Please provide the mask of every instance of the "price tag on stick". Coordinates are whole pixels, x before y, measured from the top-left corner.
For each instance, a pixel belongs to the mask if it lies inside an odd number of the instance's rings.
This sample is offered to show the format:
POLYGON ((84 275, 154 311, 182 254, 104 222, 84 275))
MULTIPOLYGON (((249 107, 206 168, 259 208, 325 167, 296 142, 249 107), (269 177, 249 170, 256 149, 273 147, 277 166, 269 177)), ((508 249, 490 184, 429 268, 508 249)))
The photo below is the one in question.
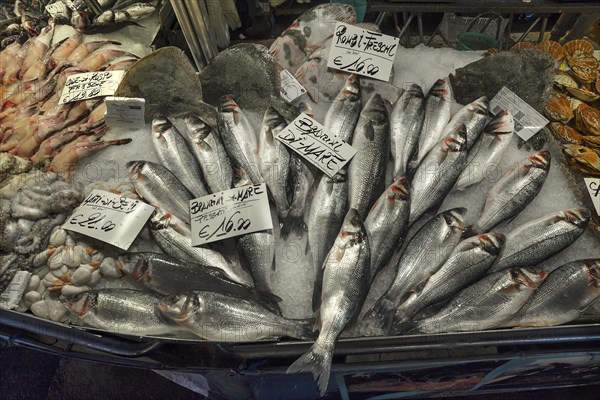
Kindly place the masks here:
POLYGON ((250 233, 273 228, 266 188, 265 184, 250 185, 219 192, 190 201, 190 209, 192 240, 192 245, 197 246, 250 233))
POLYGON ((357 153, 354 148, 338 137, 329 135, 321 124, 302 112, 297 118, 277 135, 276 139, 280 141, 295 152, 329 176, 332 177, 357 153))
POLYGON ((384 81, 389 81, 395 57, 399 44, 399 38, 387 35, 339 22, 336 25, 328 58, 328 67, 373 78, 384 81))
POLYGON ((126 71, 120 70, 108 71, 92 72, 73 75, 68 77, 62 92, 59 102, 61 104, 103 96, 109 96, 114 94, 126 71))
POLYGON ((151 216, 155 208, 141 201, 120 196, 110 192, 99 190, 93 190, 82 203, 72 214, 63 225, 63 228, 89 236, 122 249, 127 250, 142 229, 145 223, 151 216))
POLYGON ((544 127, 549 121, 522 99, 513 92, 504 86, 490 102, 490 109, 494 115, 501 110, 509 111, 513 115, 515 126, 515 133, 525 141, 529 140, 532 136, 544 127))

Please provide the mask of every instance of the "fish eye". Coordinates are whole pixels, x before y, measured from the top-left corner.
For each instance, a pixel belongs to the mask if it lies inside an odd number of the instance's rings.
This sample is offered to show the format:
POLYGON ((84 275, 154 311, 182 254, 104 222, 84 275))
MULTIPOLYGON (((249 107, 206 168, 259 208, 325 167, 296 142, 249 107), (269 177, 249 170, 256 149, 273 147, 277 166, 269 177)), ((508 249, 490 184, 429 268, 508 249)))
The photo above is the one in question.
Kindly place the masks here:
POLYGON ((359 220, 358 216, 356 216, 352 218, 351 223, 354 225, 360 225, 360 218, 359 220))

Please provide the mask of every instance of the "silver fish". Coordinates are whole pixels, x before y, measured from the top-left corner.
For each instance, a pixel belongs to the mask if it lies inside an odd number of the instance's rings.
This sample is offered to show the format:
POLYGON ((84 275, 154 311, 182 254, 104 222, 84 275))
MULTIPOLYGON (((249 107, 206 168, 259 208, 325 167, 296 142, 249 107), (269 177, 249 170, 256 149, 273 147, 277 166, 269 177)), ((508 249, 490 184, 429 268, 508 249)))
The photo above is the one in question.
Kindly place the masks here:
POLYGON ((218 268, 185 262, 167 255, 158 253, 127 253, 119 256, 116 261, 117 267, 124 273, 154 292, 163 295, 175 294, 194 290, 213 291, 244 299, 248 298, 256 300, 272 311, 280 313, 278 305, 279 298, 271 293, 260 291, 230 279, 224 271, 218 268))
POLYGON ((182 234, 174 229, 171 225, 169 215, 162 215, 156 213, 150 220, 150 233, 161 249, 167 254, 175 258, 185 261, 207 266, 211 266, 219 268, 225 272, 229 278, 237 282, 248 285, 252 285, 252 280, 249 275, 238 266, 227 261, 221 253, 202 246, 192 247, 190 236, 182 234))
POLYGON ((420 134, 417 161, 418 166, 427 154, 441 139, 443 131, 450 119, 450 114, 452 95, 452 89, 447 79, 438 79, 430 89, 425 100, 426 104, 425 109, 425 114, 422 129, 420 134))
POLYGON ((289 205, 287 195, 287 187, 289 171, 290 154, 285 145, 275 138, 287 125, 285 119, 273 107, 269 107, 264 115, 262 128, 259 135, 258 148, 258 165, 260 172, 266 183, 272 198, 275 204, 277 212, 280 218, 286 218, 289 209, 289 205))
POLYGON ((201 197, 209 194, 203 179, 201 170, 194 155, 188 145, 185 139, 173 124, 165 117, 161 115, 155 115, 152 124, 152 129, 154 146, 164 166, 168 168, 187 188, 195 197, 201 197))
POLYGON ((513 136, 514 130, 514 120, 511 114, 507 111, 502 110, 498 113, 488 124, 469 150, 467 156, 466 166, 459 178, 455 186, 457 190, 463 190, 472 185, 482 181, 490 170, 497 167, 513 136))
POLYGON ((68 309, 79 317, 86 325, 96 328, 122 334, 137 335, 166 335, 181 332, 182 328, 162 317, 156 309, 160 299, 151 293, 129 289, 98 289, 81 293, 69 298, 65 299, 64 303, 68 309))
POLYGON ((416 171, 412 181, 411 213, 409 222, 411 225, 428 211, 440 204, 452 188, 456 180, 463 170, 466 157, 466 129, 463 123, 449 135, 445 137, 429 152, 416 171))
POLYGON ((488 193, 481 213, 477 221, 470 230, 475 233, 488 231, 500 223, 517 215, 535 198, 541 189, 549 172, 551 157, 548 151, 542 150, 522 160, 501 177, 488 193))
POLYGON ((361 94, 359 77, 352 73, 348 78, 344 86, 338 95, 333 101, 324 119, 324 130, 333 135, 338 136, 348 143, 351 144, 354 131, 358 121, 361 109, 361 94))
POLYGON ((317 185, 310 207, 307 218, 308 238, 307 251, 310 255, 311 264, 315 273, 315 282, 313 292, 313 310, 318 309, 320 303, 322 287, 323 263, 339 232, 348 210, 348 185, 345 168, 331 178, 323 174, 317 185))
POLYGON ((509 268, 523 267, 537 264, 566 248, 576 241, 586 229, 590 220, 591 212, 586 207, 562 211, 541 217, 518 227, 506 235, 506 245, 502 256, 499 260, 488 272, 494 272, 509 268))
POLYGON ((412 318, 420 311, 429 306, 452 297, 462 289, 481 278, 501 255, 505 242, 505 237, 500 233, 492 232, 466 239, 458 244, 446 262, 427 281, 422 288, 414 288, 414 292, 400 306, 394 318, 398 322, 404 322, 412 318))
POLYGON ((369 235, 371 247, 371 258, 370 277, 371 281, 379 271, 389 260, 396 248, 401 248, 409 227, 410 202, 411 204, 409 185, 408 181, 405 177, 401 177, 389 186, 377 200, 371 209, 365 220, 365 227, 369 235))
POLYGON ((329 379, 335 342, 337 338, 349 322, 357 316, 368 291, 369 283, 369 264, 371 255, 368 236, 357 210, 351 209, 346 216, 343 225, 333 246, 328 254, 324 263, 323 289, 317 323, 319 331, 319 336, 308 352, 303 355, 288 368, 287 373, 310 371, 318 382, 321 395, 325 392, 329 379))
POLYGON ((236 298, 220 293, 204 291, 195 291, 188 293, 173 295, 162 298, 157 308, 165 317, 186 328, 201 338, 221 342, 251 342, 266 339, 275 339, 286 336, 302 339, 309 339, 313 337, 312 330, 313 320, 293 320, 284 318, 270 311, 256 301, 236 298))
POLYGON ((385 188, 385 176, 389 151, 389 123, 387 109, 381 96, 375 93, 367 102, 363 108, 353 136, 353 147, 358 151, 350 162, 348 169, 349 189, 349 202, 350 208, 355 208, 361 216, 365 216, 372 205, 385 188))
POLYGON ((224 145, 234 165, 240 167, 245 170, 251 181, 257 184, 263 182, 258 165, 258 145, 256 135, 251 124, 233 98, 229 96, 225 96, 220 105, 217 117, 220 134, 224 145))
POLYGON ((579 317, 582 312, 600 298, 600 259, 591 259, 579 260, 568 263, 551 272, 539 288, 519 311, 508 321, 500 326, 509 327, 553 326, 567 323, 579 317))
POLYGON ((393 177, 396 178, 406 175, 409 162, 414 158, 418 149, 419 137, 423 124, 425 112, 425 102, 424 95, 420 86, 412 83, 395 104, 390 115, 391 143, 391 152, 394 163, 394 170, 393 177))
POLYGON ((367 330, 375 329, 381 334, 386 334, 390 329, 395 311, 406 300, 406 296, 411 289, 422 284, 444 264, 459 241, 464 227, 464 220, 467 210, 463 208, 455 208, 438 214, 421 227, 408 244, 397 263, 396 270, 396 275, 390 286, 365 315, 360 325, 367 330))
POLYGON ((314 175, 310 167, 298 156, 292 153, 290 156, 289 170, 290 178, 290 184, 288 187, 288 196, 290 203, 289 211, 287 217, 283 222, 281 233, 284 238, 288 236, 291 231, 301 232, 305 226, 304 215, 307 204, 308 197, 315 180, 314 175))
POLYGON ((507 321, 525 304, 548 274, 543 271, 516 268, 502 271, 489 275, 463 290, 436 314, 430 317, 414 322, 409 322, 400 328, 407 333, 436 333, 462 331, 474 331, 490 329, 507 321))
POLYGON ((185 121, 187 128, 187 139, 197 159, 208 187, 211 193, 223 191, 230 189, 233 181, 233 171, 229 157, 217 132, 211 128, 205 120, 200 115, 189 115, 185 117, 185 121))
POLYGON ((126 164, 129 170, 129 177, 133 184, 137 193, 145 200, 156 207, 160 207, 174 214, 180 219, 189 223, 189 201, 193 199, 193 196, 181 182, 171 172, 161 165, 147 161, 132 161, 126 164))
POLYGON ((489 106, 489 102, 485 96, 483 96, 461 108, 458 112, 454 114, 443 131, 442 136, 446 136, 460 125, 464 124, 466 128, 467 142, 467 149, 470 149, 483 130, 489 120, 488 114, 489 106))

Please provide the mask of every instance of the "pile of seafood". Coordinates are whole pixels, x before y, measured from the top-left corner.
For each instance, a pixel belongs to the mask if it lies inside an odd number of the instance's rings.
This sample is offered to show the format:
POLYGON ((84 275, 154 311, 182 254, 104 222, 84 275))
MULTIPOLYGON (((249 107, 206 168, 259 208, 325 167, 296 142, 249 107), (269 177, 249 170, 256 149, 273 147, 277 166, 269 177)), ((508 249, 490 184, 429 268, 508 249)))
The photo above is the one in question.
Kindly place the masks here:
POLYGON ((0 87, 1 101, 0 121, 2 125, 0 133, 0 150, 25 158, 49 171, 67 175, 71 173, 74 165, 79 159, 109 146, 129 143, 129 139, 111 140, 101 140, 108 130, 104 122, 106 108, 103 97, 60 104, 59 100, 68 77, 75 74, 97 71, 127 70, 137 61, 138 56, 114 47, 120 44, 111 40, 87 41, 84 34, 76 33, 60 41, 53 41, 55 25, 51 23, 38 35, 21 44, 14 42, 1 52, 0 77, 3 83, 0 87))
POLYGON ((160 0, 58 0, 10 0, 1 3, 2 15, 0 21, 0 31, 1 49, 16 41, 22 43, 28 38, 37 36, 48 23, 48 18, 52 17, 53 22, 60 24, 70 25, 78 31, 85 32, 119 28, 127 24, 138 24, 135 22, 154 15, 160 0), (60 11, 50 13, 47 7, 60 11))
MULTIPOLYGON (((369 336, 466 331, 514 327, 555 326, 573 321, 600 298, 600 260, 576 249, 586 234, 592 212, 574 202, 569 208, 544 207, 549 182, 559 178, 551 148, 527 153, 515 147, 514 120, 507 110, 492 115, 488 99, 482 96, 463 106, 453 103, 453 88, 447 76, 437 80, 427 92, 414 83, 403 88, 325 68, 335 21, 355 22, 354 8, 341 4, 321 4, 300 17, 269 50, 259 45, 236 45, 220 53, 197 77, 202 80, 202 97, 213 104, 183 115, 154 114, 148 134, 150 148, 111 147, 108 151, 127 150, 128 179, 108 190, 142 200, 157 208, 139 239, 150 252, 135 246, 128 252, 103 249, 56 226, 46 242, 31 250, 36 265, 19 310, 31 309, 36 315, 126 335, 189 335, 213 341, 244 342, 285 337, 316 340, 310 350, 289 367, 288 372, 312 372, 323 394, 328 384, 335 342, 339 336, 369 336), (189 200, 224 190, 262 183, 267 185, 274 228, 202 246, 191 246, 189 200), (321 122, 327 131, 350 143, 358 153, 333 178, 321 173, 275 138, 301 110, 321 122), (274 96, 280 92, 279 70, 283 67, 296 72, 296 76, 316 89, 290 106, 274 96), (278 250, 281 243, 300 250, 298 259, 278 250), (291 303, 307 303, 300 313, 292 313, 291 303), (480 199, 481 209, 461 199, 480 199), (340 81, 340 86, 333 94, 328 84, 340 81), (299 277, 308 276, 306 292, 299 277)), ((159 58, 150 56, 138 62, 124 80, 136 80, 135 69, 160 71, 159 58)), ((185 94, 159 91, 171 108, 171 97, 184 98, 185 94)), ((101 165, 105 152, 94 156, 101 165)))

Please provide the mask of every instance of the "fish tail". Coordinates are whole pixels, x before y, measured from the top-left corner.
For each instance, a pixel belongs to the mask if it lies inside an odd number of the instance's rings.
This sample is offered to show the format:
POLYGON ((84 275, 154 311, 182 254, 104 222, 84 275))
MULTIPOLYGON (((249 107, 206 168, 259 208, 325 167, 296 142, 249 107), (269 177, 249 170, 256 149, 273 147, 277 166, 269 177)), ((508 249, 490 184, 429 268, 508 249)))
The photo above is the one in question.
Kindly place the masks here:
POLYGON ((393 321, 394 313, 396 306, 393 302, 383 296, 376 302, 363 318, 366 327, 370 329, 382 329, 385 335, 390 329, 393 321))
POLYGON ((294 232, 295 236, 301 237, 304 230, 306 226, 302 216, 298 217, 293 216, 288 214, 287 218, 284 220, 283 225, 281 229, 281 235, 284 239, 288 238, 290 233, 294 232))
POLYGON ((315 380, 317 380, 320 393, 323 395, 326 391, 331 369, 331 364, 333 349, 327 348, 316 342, 307 353, 304 354, 300 357, 287 369, 286 373, 311 372, 315 380))

